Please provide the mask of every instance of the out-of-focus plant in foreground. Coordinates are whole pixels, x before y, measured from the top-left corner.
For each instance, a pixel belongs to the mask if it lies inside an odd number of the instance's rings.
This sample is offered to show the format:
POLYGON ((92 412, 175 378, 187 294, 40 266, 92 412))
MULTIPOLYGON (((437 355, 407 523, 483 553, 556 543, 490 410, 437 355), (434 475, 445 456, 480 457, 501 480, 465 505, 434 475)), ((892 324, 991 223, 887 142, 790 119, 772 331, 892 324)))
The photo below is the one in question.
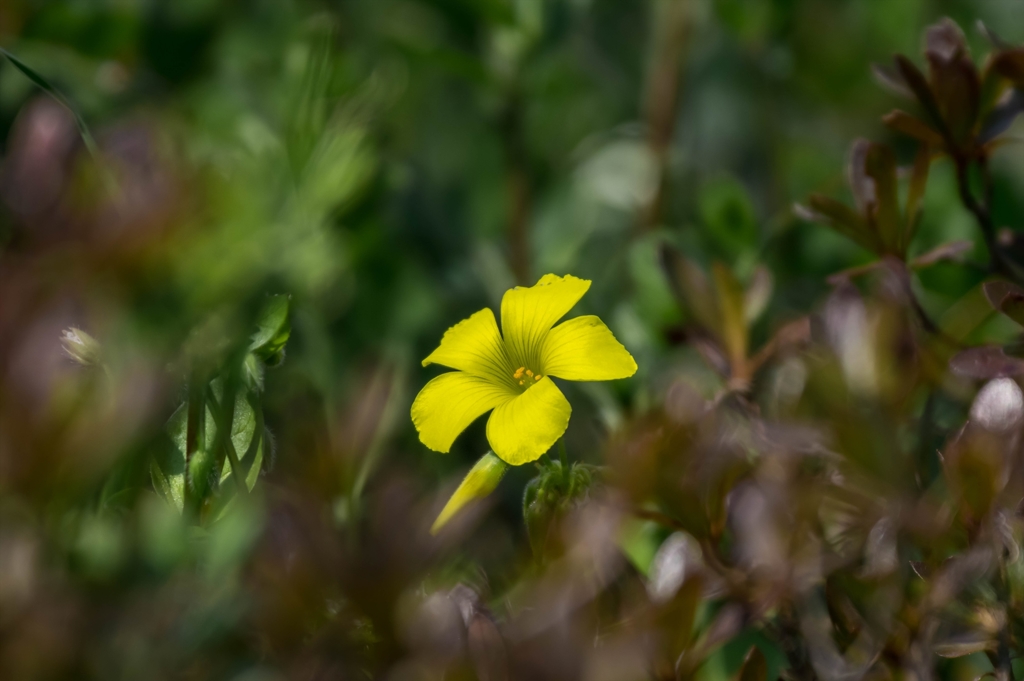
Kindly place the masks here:
POLYGON ((1023 167, 1014 144, 1024 103, 1024 50, 996 34, 997 3, 947 0, 871 3, 654 0, 650 2, 357 0, 340 3, 9 3, 0 4, 0 123, 7 137, 0 168, 0 679, 530 679, 750 681, 1014 680, 1024 673, 1024 352, 1023 167), (945 14, 989 21, 966 33, 950 18, 924 29, 924 66, 907 57, 869 69, 880 53, 911 48, 925 23, 945 14))

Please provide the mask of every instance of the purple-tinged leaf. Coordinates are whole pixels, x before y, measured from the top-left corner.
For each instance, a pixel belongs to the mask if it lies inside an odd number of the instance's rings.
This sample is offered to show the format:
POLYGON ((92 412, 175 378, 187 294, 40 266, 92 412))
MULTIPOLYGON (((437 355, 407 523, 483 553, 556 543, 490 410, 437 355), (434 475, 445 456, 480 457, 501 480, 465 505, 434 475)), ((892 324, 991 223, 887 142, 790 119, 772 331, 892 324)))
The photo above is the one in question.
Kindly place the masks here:
POLYGON ((992 346, 982 346, 967 349, 956 354, 950 361, 950 367, 953 372, 964 377, 980 379, 988 379, 1002 377, 1011 377, 1024 374, 1024 360, 1007 356, 1002 347, 992 346))
POLYGON ((925 52, 929 60, 934 59, 945 62, 953 61, 968 53, 966 40, 963 32, 957 24, 947 17, 926 29, 925 40, 925 52))
POLYGON ((995 310, 999 310, 1003 300, 1010 292, 1020 293, 1024 293, 1024 289, 1010 282, 1003 280, 995 280, 987 282, 983 285, 983 291, 986 298, 995 310))
POLYGON ((1007 96, 997 104, 984 121, 978 136, 979 142, 983 144, 990 142, 1007 131, 1020 113, 1024 112, 1024 93, 1017 89, 1007 90, 1007 96))

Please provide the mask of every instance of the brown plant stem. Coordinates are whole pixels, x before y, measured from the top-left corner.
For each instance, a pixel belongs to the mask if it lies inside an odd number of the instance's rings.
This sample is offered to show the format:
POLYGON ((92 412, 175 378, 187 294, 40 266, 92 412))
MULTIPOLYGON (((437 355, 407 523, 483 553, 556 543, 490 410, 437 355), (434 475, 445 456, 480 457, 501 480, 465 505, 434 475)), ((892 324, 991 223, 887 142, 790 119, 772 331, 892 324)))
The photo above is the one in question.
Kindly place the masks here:
POLYGON ((789 663, 789 669, 782 672, 782 678, 794 681, 816 681, 817 676, 810 661, 810 655, 804 643, 797 619, 790 605, 786 604, 781 607, 773 625, 769 628, 777 642, 782 649, 789 663))
POLYGON ((517 282, 522 285, 530 285, 530 246, 529 221, 532 208, 532 195, 526 148, 523 131, 523 116, 521 98, 514 86, 501 115, 499 124, 504 148, 506 164, 506 186, 509 209, 507 234, 508 242, 510 267, 517 282))
POLYGON ((654 29, 656 33, 653 52, 647 76, 644 111, 648 132, 648 146, 657 168, 657 184, 652 198, 642 211, 638 225, 639 231, 646 232, 658 226, 662 219, 669 182, 670 147, 675 131, 680 93, 685 42, 690 29, 689 0, 662 0, 654 29))
POLYGON ((997 681, 1016 681, 1012 665, 1010 619, 1012 615, 1009 604, 1010 600, 1005 551, 1000 555, 1000 564, 995 580, 996 592, 1000 600, 1004 605, 1003 615, 1004 621, 999 631, 997 648, 992 662, 995 669, 997 681))
POLYGON ((956 168, 958 192, 964 206, 973 215, 981 230, 990 255, 990 270, 1018 283, 1024 283, 1024 279, 1016 267, 1006 257, 999 246, 994 222, 991 215, 991 206, 993 191, 992 180, 986 157, 982 157, 978 162, 982 175, 984 201, 979 201, 971 190, 969 174, 971 162, 970 158, 962 154, 958 154, 953 157, 956 168))

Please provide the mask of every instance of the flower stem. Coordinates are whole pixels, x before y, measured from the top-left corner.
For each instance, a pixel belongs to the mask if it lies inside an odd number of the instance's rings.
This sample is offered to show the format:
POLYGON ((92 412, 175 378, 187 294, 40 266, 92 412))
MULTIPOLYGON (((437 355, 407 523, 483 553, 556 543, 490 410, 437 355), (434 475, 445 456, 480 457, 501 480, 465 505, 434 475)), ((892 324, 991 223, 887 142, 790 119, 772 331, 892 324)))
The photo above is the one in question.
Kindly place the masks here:
POLYGON ((567 452, 566 446, 563 438, 559 438, 558 444, 559 446, 559 459, 561 464, 563 480, 564 484, 568 485, 569 481, 569 472, 567 452))

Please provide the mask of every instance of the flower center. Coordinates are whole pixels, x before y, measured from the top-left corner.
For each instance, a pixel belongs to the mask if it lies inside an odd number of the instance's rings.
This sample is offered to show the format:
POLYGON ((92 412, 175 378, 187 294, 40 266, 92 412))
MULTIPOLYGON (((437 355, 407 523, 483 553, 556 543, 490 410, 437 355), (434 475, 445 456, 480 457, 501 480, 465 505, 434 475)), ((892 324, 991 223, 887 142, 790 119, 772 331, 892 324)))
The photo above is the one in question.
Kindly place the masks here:
POLYGON ((521 366, 513 374, 513 379, 518 382, 518 385, 527 388, 542 379, 542 375, 538 373, 536 374, 531 370, 525 367, 521 366))

